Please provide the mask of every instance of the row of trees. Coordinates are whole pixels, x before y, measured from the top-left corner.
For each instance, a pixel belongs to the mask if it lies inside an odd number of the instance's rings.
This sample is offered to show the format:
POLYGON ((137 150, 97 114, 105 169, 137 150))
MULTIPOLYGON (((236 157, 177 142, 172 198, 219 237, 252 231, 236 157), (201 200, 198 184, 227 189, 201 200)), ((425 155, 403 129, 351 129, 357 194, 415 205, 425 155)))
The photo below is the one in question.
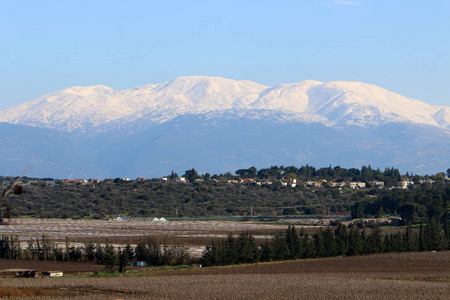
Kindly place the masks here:
MULTIPOLYGON (((202 260, 205 266, 237 264, 295 259, 361 255, 375 253, 440 250, 450 249, 450 232, 448 227, 443 230, 436 218, 432 217, 426 226, 420 225, 419 230, 413 229, 411 222, 403 232, 398 232, 394 234, 384 234, 376 223, 368 234, 365 228, 361 229, 356 226, 347 227, 340 223, 334 230, 329 227, 325 229, 321 228, 313 234, 306 233, 302 228, 299 232, 294 226, 290 226, 283 232, 279 232, 262 243, 258 243, 250 232, 242 232, 236 237, 230 233, 225 240, 213 241, 205 249, 202 256, 202 260)), ((88 242, 81 246, 72 243, 67 239, 63 248, 45 236, 29 241, 26 247, 22 248, 17 236, 1 236, 0 241, 0 259, 13 259, 92 262, 103 265, 111 272, 116 271, 125 272, 127 264, 131 261, 144 261, 151 265, 179 265, 186 264, 190 261, 190 257, 185 247, 171 243, 167 239, 161 240, 151 237, 146 237, 140 240, 136 247, 126 245, 123 249, 115 247, 107 241, 103 244, 88 242)))
MULTIPOLYGON (((381 181, 385 182, 386 186, 393 186, 404 176, 412 180, 418 181, 422 179, 428 179, 441 180, 445 178, 445 173, 440 173, 430 176, 424 176, 414 175, 408 172, 401 174, 399 170, 393 167, 390 168, 386 167, 383 171, 379 168, 374 169, 370 166, 362 166, 361 169, 353 168, 344 168, 340 166, 317 168, 307 165, 299 167, 291 166, 272 166, 268 168, 257 169, 256 167, 252 167, 245 169, 239 169, 235 171, 236 177, 229 172, 224 174, 216 174, 212 175, 208 173, 200 174, 193 168, 185 171, 184 176, 188 181, 193 182, 198 179, 207 180, 223 180, 241 178, 248 178, 264 180, 279 180, 286 177, 298 179, 304 181, 318 179, 325 179, 328 181, 362 181, 366 182, 375 181, 381 181)), ((172 171, 171 175, 167 176, 170 179, 176 179, 180 176, 172 171)), ((447 174, 450 178, 450 169, 448 169, 447 174)))
POLYGON ((354 181, 368 181, 377 180, 381 181, 388 180, 396 183, 401 177, 400 170, 393 168, 385 168, 384 172, 379 169, 374 169, 370 166, 364 166, 360 169, 354 168, 343 168, 339 166, 331 167, 332 166, 317 169, 312 166, 306 165, 300 167, 290 166, 286 167, 282 166, 273 166, 269 168, 265 168, 258 170, 254 167, 247 169, 240 169, 235 172, 239 177, 246 178, 272 179, 281 179, 282 177, 287 175, 305 181, 315 179, 322 179, 338 181, 339 180, 343 181, 347 180, 354 181))
MULTIPOLYGON (((374 169, 370 166, 362 166, 361 169, 353 168, 343 168, 339 166, 332 167, 332 166, 317 169, 312 166, 307 165, 299 167, 291 166, 286 167, 282 166, 272 166, 269 168, 265 168, 258 170, 254 167, 246 169, 240 169, 234 172, 240 177, 245 178, 270 179, 270 180, 279 179, 286 177, 295 178, 304 181, 318 179, 325 179, 328 181, 363 181, 367 182, 374 181, 381 181, 385 182, 386 186, 390 186, 394 185, 403 177, 399 170, 393 167, 384 169, 383 171, 378 168, 374 169)), ((420 176, 407 172, 403 176, 419 181, 421 179, 428 179, 441 180, 445 178, 445 173, 440 173, 430 176, 420 176)), ((450 168, 446 171, 450 178, 450 168)), ((214 175, 210 178, 213 178, 217 175, 214 175)))
POLYGON ((230 234, 226 239, 218 242, 214 241, 206 247, 202 257, 203 262, 206 266, 273 261, 295 259, 361 255, 375 253, 382 253, 412 251, 443 250, 450 249, 449 238, 449 232, 444 233, 436 219, 432 217, 426 227, 421 225, 418 232, 409 224, 404 233, 400 232, 393 234, 384 234, 377 224, 369 233, 354 226, 349 229, 340 223, 334 231, 329 227, 324 230, 320 229, 314 234, 306 234, 302 227, 299 233, 293 226, 289 226, 284 233, 278 233, 271 239, 266 241, 260 245, 257 244, 253 235, 247 232, 241 233, 237 238, 230 234))
POLYGON ((22 247, 17 236, 2 236, 0 239, 0 259, 13 259, 59 261, 72 261, 91 262, 104 265, 108 271, 114 271, 125 272, 126 266, 130 261, 145 261, 151 265, 178 265, 187 263, 190 258, 188 253, 185 247, 171 243, 167 239, 162 241, 152 237, 145 237, 134 247, 128 244, 123 249, 114 247, 108 240, 104 244, 88 242, 81 246, 71 243, 67 238, 64 247, 60 246, 44 235, 40 238, 29 241, 27 247, 22 247))

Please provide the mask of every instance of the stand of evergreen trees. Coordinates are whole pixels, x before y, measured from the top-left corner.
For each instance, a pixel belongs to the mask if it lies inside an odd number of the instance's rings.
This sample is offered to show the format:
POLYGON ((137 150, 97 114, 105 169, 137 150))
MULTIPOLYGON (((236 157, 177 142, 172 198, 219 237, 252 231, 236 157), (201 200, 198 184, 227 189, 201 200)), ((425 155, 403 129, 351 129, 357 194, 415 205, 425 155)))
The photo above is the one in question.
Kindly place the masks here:
POLYGON ((378 196, 375 201, 367 201, 361 200, 356 202, 351 208, 351 213, 353 218, 362 218, 368 216, 378 216, 386 214, 390 214, 399 215, 405 223, 411 222, 417 225, 420 221, 425 222, 433 217, 440 221, 445 226, 446 222, 450 219, 450 184, 437 182, 431 186, 425 185, 405 190, 403 189, 384 190, 378 196))
POLYGON ((29 241, 27 247, 22 247, 17 236, 0 236, 0 259, 27 260, 61 261, 84 262, 91 262, 104 265, 108 271, 113 272, 117 270, 120 272, 125 272, 127 264, 132 261, 145 261, 150 265, 177 265, 186 264, 190 258, 186 248, 182 246, 170 243, 168 240, 161 241, 152 237, 145 237, 134 247, 128 244, 123 249, 114 247, 108 240, 104 244, 88 242, 81 246, 73 244, 67 239, 64 247, 61 247, 46 236, 44 234, 41 238, 37 238, 29 241))
POLYGON ((375 253, 405 252, 414 251, 436 251, 450 249, 450 237, 448 229, 444 232, 437 219, 433 216, 425 227, 421 225, 418 232, 409 223, 404 232, 398 232, 394 234, 384 234, 377 224, 367 234, 366 229, 360 229, 355 226, 348 228, 340 223, 334 230, 329 227, 325 229, 320 228, 315 234, 308 234, 302 229, 298 232, 294 226, 289 226, 284 233, 278 233, 271 239, 258 246, 253 235, 247 232, 242 233, 235 237, 231 234, 224 240, 217 242, 213 241, 203 252, 202 261, 205 266, 211 266, 274 261, 297 259, 363 255, 375 253))

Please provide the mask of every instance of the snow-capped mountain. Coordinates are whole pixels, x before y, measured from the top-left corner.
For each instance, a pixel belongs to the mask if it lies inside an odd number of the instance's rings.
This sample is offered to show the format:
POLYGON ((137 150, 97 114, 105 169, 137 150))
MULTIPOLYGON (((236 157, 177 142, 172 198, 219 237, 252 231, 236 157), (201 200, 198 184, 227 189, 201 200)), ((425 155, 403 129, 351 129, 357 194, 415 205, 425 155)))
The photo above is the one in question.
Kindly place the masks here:
POLYGON ((177 78, 170 82, 147 85, 120 91, 101 85, 85 87, 78 86, 45 95, 37 99, 0 112, 0 121, 9 123, 57 129, 61 131, 87 131, 100 126, 104 128, 115 128, 136 122, 142 126, 146 124, 150 126, 156 123, 163 123, 185 114, 201 115, 233 112, 237 114, 263 118, 270 114, 285 115, 277 121, 298 121, 314 123, 319 122, 329 126, 351 124, 362 126, 383 124, 391 122, 400 122, 420 124, 448 128, 450 123, 449 116, 449 107, 432 106, 421 101, 410 99, 376 86, 359 82, 334 81, 325 83, 310 80, 289 84, 281 84, 271 87, 262 85, 249 81, 238 81, 217 77, 189 76, 177 78))
POLYGON ((429 105, 370 84, 343 81, 323 82, 308 80, 294 83, 266 86, 249 81, 238 81, 217 77, 189 76, 177 78, 169 82, 146 85, 124 90, 117 90, 104 86, 74 87, 42 96, 37 99, 0 112, 0 175, 19 175, 28 165, 34 164, 28 176, 61 178, 76 177, 156 177, 169 174, 172 170, 181 173, 194 167, 201 173, 222 173, 252 166, 260 168, 276 165, 300 165, 358 167, 365 165, 382 168, 393 166, 405 171, 424 174, 442 172, 450 166, 450 107, 429 105))

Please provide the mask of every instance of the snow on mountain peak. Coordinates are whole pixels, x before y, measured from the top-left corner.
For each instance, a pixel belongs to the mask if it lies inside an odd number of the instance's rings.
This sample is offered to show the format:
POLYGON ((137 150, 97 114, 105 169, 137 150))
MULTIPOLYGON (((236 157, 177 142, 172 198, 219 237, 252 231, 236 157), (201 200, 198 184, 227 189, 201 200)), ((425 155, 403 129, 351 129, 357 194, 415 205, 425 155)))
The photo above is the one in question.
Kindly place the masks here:
POLYGON ((184 113, 199 114, 233 111, 249 112, 254 118, 261 114, 261 119, 271 112, 278 115, 282 113, 287 121, 320 122, 327 124, 353 124, 362 125, 392 122, 402 122, 417 123, 448 128, 450 121, 450 107, 435 107, 417 100, 410 99, 377 86, 360 82, 337 81, 325 82, 307 80, 296 83, 280 84, 271 87, 248 81, 239 81, 218 77, 196 76, 183 76, 170 81, 158 84, 150 84, 124 90, 116 90, 103 85, 95 85, 86 87, 76 86, 42 96, 34 100, 0 112, 0 121, 34 126, 55 128, 65 131, 83 131, 108 124, 122 126, 131 122, 150 123, 162 123, 184 113))
POLYGON ((369 123, 392 122, 406 122, 419 123, 437 126, 432 114, 436 112, 436 107, 417 100, 407 98, 403 96, 374 85, 360 82, 336 81, 331 81, 310 90, 309 95, 312 100, 309 107, 313 111, 321 115, 334 122, 345 122, 363 125, 369 123))
POLYGON ((433 113, 433 117, 440 126, 446 128, 450 128, 450 107, 442 107, 439 111, 434 114, 433 113))

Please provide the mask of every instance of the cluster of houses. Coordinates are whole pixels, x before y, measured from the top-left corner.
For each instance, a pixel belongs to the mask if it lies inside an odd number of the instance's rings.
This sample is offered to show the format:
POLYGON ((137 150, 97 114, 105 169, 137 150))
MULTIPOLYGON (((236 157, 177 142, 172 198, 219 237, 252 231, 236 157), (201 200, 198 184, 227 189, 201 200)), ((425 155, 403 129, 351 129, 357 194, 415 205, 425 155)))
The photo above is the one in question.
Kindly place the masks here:
MULTIPOLYGON (((343 189, 363 189, 368 187, 384 189, 386 184, 382 181, 376 181, 376 180, 368 182, 354 181, 328 181, 324 179, 303 181, 299 181, 294 178, 285 178, 276 181, 281 183, 281 185, 290 187, 303 186, 309 188, 320 188, 327 187, 343 189)), ((227 180, 223 182, 234 184, 245 184, 268 185, 272 185, 275 181, 246 178, 236 178, 227 180)), ((85 185, 90 184, 94 185, 102 181, 98 179, 76 179, 70 180, 66 179, 61 182, 70 185, 80 184, 85 185)), ((407 189, 415 185, 415 182, 408 179, 408 178, 404 178, 397 182, 396 186, 392 187, 386 187, 387 188, 394 188, 407 189)), ((162 177, 161 181, 173 181, 182 183, 186 183, 189 181, 184 177, 180 177, 175 179, 171 179, 168 177, 162 177)), ((125 181, 133 181, 131 178, 106 178, 102 182, 114 182, 118 180, 125 181)), ((420 180, 420 184, 426 183, 431 185, 435 182, 430 179, 425 180, 420 180)), ((134 181, 143 181, 150 180, 143 177, 137 177, 134 181)), ((52 185, 56 184, 56 180, 45 181, 48 185, 52 185)), ((204 179, 197 179, 196 182, 202 182, 204 179)), ((33 180, 26 183, 29 184, 33 184, 33 180)), ((213 179, 215 183, 220 181, 213 179)))
MULTIPOLYGON (((298 182, 297 179, 290 178, 279 180, 283 186, 297 187, 295 186, 302 186, 310 188, 318 188, 329 187, 343 189, 363 189, 367 187, 366 182, 356 181, 328 181, 324 179, 314 180, 309 180, 305 182, 298 182)), ((228 183, 242 184, 249 183, 254 183, 258 185, 269 185, 273 184, 273 181, 266 181, 256 180, 249 178, 244 179, 238 178, 240 179, 227 180, 228 183)), ((415 185, 415 182, 408 179, 406 179, 397 182, 396 186, 388 188, 394 188, 407 189, 415 185)), ((374 188, 378 188, 382 189, 385 188, 385 183, 382 181, 378 181, 374 180, 369 182, 370 187, 374 188)), ((422 180, 418 183, 422 184, 424 183, 433 184, 434 180, 429 179, 427 180, 422 180)))
MULTIPOLYGON (((298 182, 297 179, 290 178, 288 179, 283 179, 280 181, 283 186, 287 186, 291 187, 302 186, 312 188, 333 187, 342 188, 359 189, 366 188, 366 182, 351 182, 347 181, 337 182, 332 181, 328 182, 328 181, 324 179, 320 179, 316 181, 310 180, 303 182, 298 182)), ((248 178, 247 179, 229 180, 228 179, 228 183, 255 183, 258 185, 269 185, 273 184, 273 181, 263 181, 255 180, 248 178)), ((380 187, 384 187, 384 182, 374 182, 373 186, 380 187)))

